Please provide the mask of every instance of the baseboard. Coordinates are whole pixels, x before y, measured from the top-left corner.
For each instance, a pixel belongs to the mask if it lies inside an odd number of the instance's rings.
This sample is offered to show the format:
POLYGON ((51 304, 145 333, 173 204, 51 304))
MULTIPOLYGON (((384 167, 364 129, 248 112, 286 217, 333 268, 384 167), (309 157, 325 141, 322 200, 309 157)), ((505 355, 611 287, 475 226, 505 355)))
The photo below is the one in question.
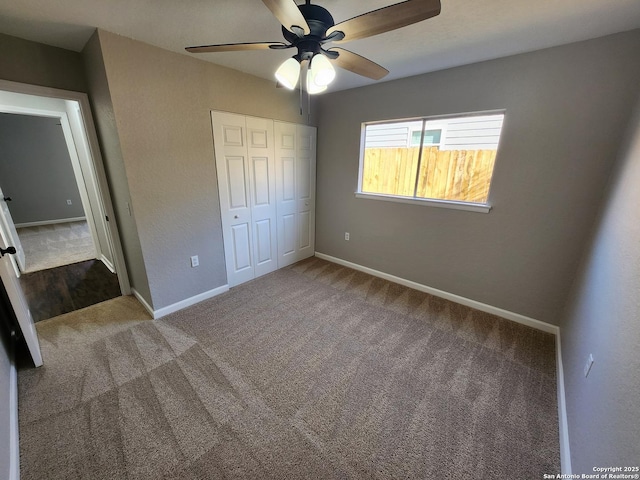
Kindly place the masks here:
POLYGON ((314 255, 319 258, 351 268, 401 285, 461 304, 482 311, 549 333, 557 334, 559 330, 557 326, 480 302, 447 292, 399 277, 383 272, 379 271, 335 257, 317 252, 314 255))
POLYGON ((9 407, 10 411, 10 443, 9 447, 10 453, 9 480, 19 480, 20 474, 19 436, 18 411, 18 397, 17 368, 13 351, 11 351, 10 368, 10 383, 9 387, 10 403, 9 407))
POLYGON ((165 316, 219 295, 228 291, 230 287, 226 284, 224 285, 203 293, 194 296, 168 306, 155 310, 151 307, 137 291, 132 288, 132 293, 151 315, 155 320, 165 316))
POLYGON ((154 318, 154 311, 152 307, 149 304, 135 288, 131 288, 131 292, 134 297, 138 300, 149 314, 154 318))
POLYGON ((116 272, 114 265, 102 254, 101 254, 99 259, 105 266, 108 270, 115 274, 116 272))
POLYGON ((563 365, 561 351, 561 336, 559 330, 556 335, 556 357, 557 379, 557 392, 558 414, 560 449, 561 473, 568 476, 572 474, 568 425, 565 394, 565 386, 563 370, 563 365))
POLYGON ((63 219, 53 220, 40 221, 34 222, 16 223, 15 226, 16 228, 33 227, 38 226, 51 225, 65 223, 77 222, 86 220, 86 217, 75 217, 63 219))

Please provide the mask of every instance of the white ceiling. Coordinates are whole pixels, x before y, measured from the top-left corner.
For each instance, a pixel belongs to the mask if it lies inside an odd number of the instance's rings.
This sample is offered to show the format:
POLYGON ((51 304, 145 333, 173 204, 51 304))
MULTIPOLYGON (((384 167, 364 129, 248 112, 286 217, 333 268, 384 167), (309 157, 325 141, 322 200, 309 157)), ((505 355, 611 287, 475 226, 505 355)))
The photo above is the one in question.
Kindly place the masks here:
MULTIPOLYGON (((395 31, 341 45, 386 67, 391 72, 383 81, 601 36, 640 27, 640 0, 441 0, 442 12, 439 16, 395 31)), ((280 25, 260 0, 0 0, 0 32, 34 41, 78 51, 82 49, 96 27, 170 50, 270 79, 278 65, 291 54, 291 50, 214 53, 193 55, 183 51, 186 46, 221 43, 282 41, 280 25)), ((317 0, 313 2, 329 9, 337 23, 357 15, 398 2, 393 0, 317 0)), ((369 84, 373 81, 340 69, 335 83, 329 89, 334 91, 369 84)))

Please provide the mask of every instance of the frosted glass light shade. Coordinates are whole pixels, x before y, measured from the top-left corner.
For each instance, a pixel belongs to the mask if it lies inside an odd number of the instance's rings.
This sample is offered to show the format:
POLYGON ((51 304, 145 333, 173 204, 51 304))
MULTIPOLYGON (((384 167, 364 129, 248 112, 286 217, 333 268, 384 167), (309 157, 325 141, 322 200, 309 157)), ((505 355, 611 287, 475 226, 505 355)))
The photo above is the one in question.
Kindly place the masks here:
POLYGON ((310 71, 313 84, 320 86, 327 86, 334 80, 336 73, 334 68, 328 58, 322 54, 317 54, 312 58, 310 71))
POLYGON ((322 86, 320 86, 314 83, 312 79, 311 71, 310 70, 307 72, 306 79, 306 87, 307 93, 311 95, 321 93, 326 90, 327 90, 327 86, 326 85, 322 86))
POLYGON ((278 69, 275 74, 276 79, 284 86, 289 89, 293 90, 296 86, 300 75, 300 64, 296 59, 292 57, 283 62, 278 69))

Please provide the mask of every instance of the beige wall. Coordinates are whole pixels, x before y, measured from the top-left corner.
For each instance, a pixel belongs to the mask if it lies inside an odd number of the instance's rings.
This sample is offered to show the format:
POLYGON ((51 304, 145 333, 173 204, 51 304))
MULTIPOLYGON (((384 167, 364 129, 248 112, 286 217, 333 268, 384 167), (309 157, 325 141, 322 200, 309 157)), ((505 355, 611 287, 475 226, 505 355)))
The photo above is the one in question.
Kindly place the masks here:
POLYGON ((149 285, 150 298, 142 294, 156 310, 226 284, 226 277, 210 111, 221 110, 302 123, 307 118, 299 115, 299 99, 296 93, 275 88, 275 83, 186 56, 170 52, 104 31, 99 31, 98 35, 127 181, 149 285), (200 267, 190 268, 191 255, 200 255, 200 267))
POLYGON ((640 458, 640 422, 638 401, 640 397, 640 180, 640 98, 634 120, 630 125, 626 142, 621 150, 617 172, 613 180, 609 196, 581 269, 561 329, 566 397, 573 468, 573 473, 592 473, 593 466, 637 466, 640 458), (588 377, 584 377, 583 368, 590 353, 594 355, 594 363, 588 377))
POLYGON ((86 92, 87 88, 83 72, 82 59, 79 53, 10 36, 0 33, 0 78, 5 80, 74 91, 86 92))
POLYGON ((96 31, 87 44, 82 53, 89 91, 89 97, 92 109, 113 205, 131 287, 135 289, 145 298, 149 299, 151 295, 141 246, 134 214, 130 215, 126 204, 130 201, 129 185, 120 144, 103 58, 99 37, 96 31))
POLYGON ((640 80, 640 29, 631 32, 346 91, 324 95, 318 108, 317 251, 536 319, 557 324, 579 262, 580 254, 592 225, 625 128, 629 120, 640 80), (500 109, 505 108, 506 116, 490 197, 493 210, 488 214, 361 199, 356 199, 361 123, 367 121, 500 109), (344 241, 344 231, 352 234, 349 242, 344 241))

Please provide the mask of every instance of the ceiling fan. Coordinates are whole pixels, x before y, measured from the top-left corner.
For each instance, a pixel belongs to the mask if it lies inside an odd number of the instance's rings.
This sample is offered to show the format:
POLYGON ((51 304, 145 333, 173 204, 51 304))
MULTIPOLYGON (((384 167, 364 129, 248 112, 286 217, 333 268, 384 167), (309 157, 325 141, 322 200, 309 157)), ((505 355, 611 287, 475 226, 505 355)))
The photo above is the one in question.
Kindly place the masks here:
POLYGON ((262 0, 282 25, 282 32, 286 42, 262 42, 221 44, 186 47, 187 51, 193 53, 222 52, 271 49, 278 50, 297 48, 297 53, 283 63, 276 72, 276 77, 281 84, 293 90, 297 84, 302 64, 308 61, 306 84, 308 93, 321 93, 335 77, 335 71, 331 63, 355 73, 378 81, 388 74, 388 70, 372 61, 348 50, 337 47, 324 48, 325 44, 333 41, 338 44, 369 37, 425 20, 439 14, 441 9, 440 0, 409 0, 368 12, 337 24, 328 10, 320 6, 311 4, 311 0, 306 0, 305 4, 297 5, 294 0, 262 0))

